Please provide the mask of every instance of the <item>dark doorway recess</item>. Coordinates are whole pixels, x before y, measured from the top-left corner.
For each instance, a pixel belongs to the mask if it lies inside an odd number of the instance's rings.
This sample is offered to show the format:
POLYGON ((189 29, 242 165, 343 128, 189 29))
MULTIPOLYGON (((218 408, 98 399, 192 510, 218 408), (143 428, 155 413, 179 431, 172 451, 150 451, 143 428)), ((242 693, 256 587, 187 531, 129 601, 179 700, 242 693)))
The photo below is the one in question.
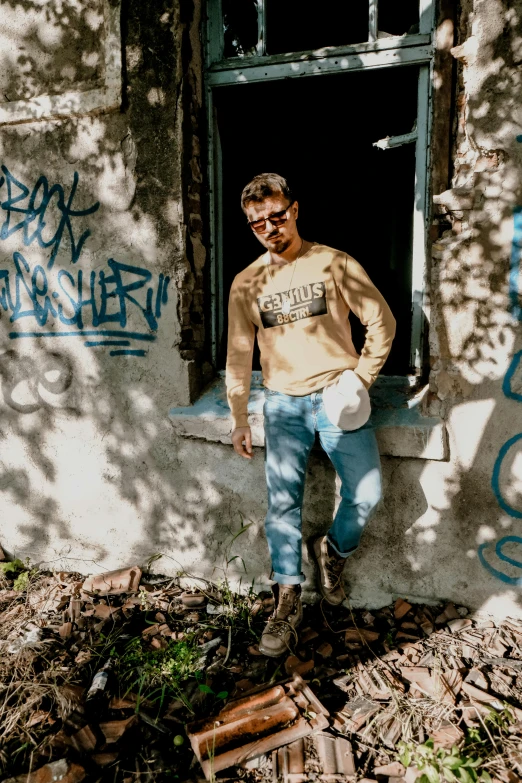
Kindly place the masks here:
MULTIPOLYGON (((223 290, 225 314, 230 287, 235 275, 264 251, 253 235, 240 208, 240 194, 245 184, 257 173, 275 171, 286 177, 297 192, 300 210, 299 219, 300 233, 304 238, 348 252, 360 262, 389 303, 398 323, 397 335, 383 373, 391 375, 404 375, 410 372, 412 233, 415 169, 415 144, 384 150, 373 147, 373 143, 385 137, 405 134, 413 130, 417 109, 417 87, 418 69, 414 67, 396 67, 391 69, 223 87, 216 90, 215 99, 222 150, 223 268, 223 290)), ((351 316, 356 348, 361 348, 364 332, 359 322, 351 316)), ((220 367, 224 366, 226 355, 226 322, 220 353, 220 367)))

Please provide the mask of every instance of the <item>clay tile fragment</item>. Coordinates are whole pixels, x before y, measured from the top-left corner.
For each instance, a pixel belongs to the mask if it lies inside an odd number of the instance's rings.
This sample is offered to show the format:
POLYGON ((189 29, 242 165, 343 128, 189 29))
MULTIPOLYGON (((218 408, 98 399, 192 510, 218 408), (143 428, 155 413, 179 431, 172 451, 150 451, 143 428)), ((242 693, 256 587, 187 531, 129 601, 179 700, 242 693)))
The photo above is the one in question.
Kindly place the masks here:
POLYGON ((181 594, 180 599, 184 606, 189 608, 193 608, 201 606, 205 603, 207 597, 203 594, 198 592, 190 592, 186 591, 181 594))
POLYGON ((300 635, 301 643, 305 644, 311 641, 319 636, 318 632, 314 629, 309 627, 302 630, 300 635))
POLYGON ((360 644, 362 640, 369 643, 379 640, 379 633, 368 629, 354 627, 346 629, 345 634, 345 643, 347 644, 351 643, 360 644))
POLYGON ((65 759, 61 759, 45 765, 34 772, 24 774, 4 780, 4 783, 80 783, 86 778, 86 773, 83 767, 76 763, 72 763, 65 759))
POLYGON ((408 613, 412 609, 412 605, 407 602, 402 598, 398 598, 395 603, 394 609, 394 613, 395 619, 400 619, 408 613))
POLYGON ((373 769, 374 774, 380 776, 384 776, 403 777, 406 771, 405 767, 399 762, 395 761, 385 765, 378 766, 373 769))
POLYGON ((304 662, 300 660, 297 656, 289 656, 285 663, 285 670, 289 676, 296 673, 302 676, 302 675, 314 669, 315 664, 313 659, 304 662))
POLYGON ((96 736, 90 726, 86 725, 70 737, 70 741, 73 747, 79 752, 89 752, 95 749, 97 742, 96 736))
POLYGON ((138 566, 125 569, 120 569, 95 576, 89 577, 84 581, 82 588, 86 593, 94 593, 100 595, 113 595, 130 592, 137 592, 142 573, 138 566))
POLYGON ((317 752, 322 768, 323 775, 348 776, 352 776, 356 774, 355 764, 351 744, 348 740, 342 737, 335 737, 324 732, 313 735, 313 742, 317 752))
POLYGON ((472 626, 472 622, 470 619, 461 618, 457 619, 449 620, 447 624, 450 629, 452 633, 456 633, 464 629, 472 626))
POLYGON ((487 691, 489 685, 488 681, 482 671, 476 668, 472 668, 469 672, 465 679, 465 682, 481 689, 487 691))
POLYGON ((126 720, 114 721, 110 721, 100 724, 100 729, 104 735, 107 744, 111 744, 117 742, 124 734, 128 729, 136 723, 137 719, 137 715, 133 715, 126 720))
POLYGON ((91 759, 97 766, 104 767, 115 762, 117 760, 119 753, 117 752, 104 752, 91 755, 91 759))
POLYGON ((317 649, 316 654, 323 658, 327 658, 331 656, 333 651, 332 645, 327 642, 323 642, 317 649))
POLYGON ((443 720, 438 728, 430 732, 430 736, 433 740, 435 749, 443 748, 450 749, 454 745, 458 745, 465 735, 459 727, 447 720, 443 720))

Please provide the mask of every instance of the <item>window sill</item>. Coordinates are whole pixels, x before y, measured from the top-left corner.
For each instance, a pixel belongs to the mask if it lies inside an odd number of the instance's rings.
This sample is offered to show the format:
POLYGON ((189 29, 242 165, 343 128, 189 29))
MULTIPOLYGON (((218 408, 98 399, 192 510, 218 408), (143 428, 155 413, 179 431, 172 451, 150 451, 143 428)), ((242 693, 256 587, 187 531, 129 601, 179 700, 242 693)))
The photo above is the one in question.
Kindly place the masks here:
MULTIPOLYGON (((443 461, 449 458, 444 420, 439 418, 422 416, 421 405, 426 388, 413 395, 407 378, 383 377, 378 379, 370 391, 373 409, 372 416, 381 455, 388 456, 443 461)), ((230 444, 231 419, 226 397, 224 378, 222 374, 210 384, 193 406, 173 408, 168 412, 175 432, 183 437, 230 444)), ((252 385, 248 408, 254 446, 264 446, 263 411, 264 396, 260 372, 252 372, 252 385)))

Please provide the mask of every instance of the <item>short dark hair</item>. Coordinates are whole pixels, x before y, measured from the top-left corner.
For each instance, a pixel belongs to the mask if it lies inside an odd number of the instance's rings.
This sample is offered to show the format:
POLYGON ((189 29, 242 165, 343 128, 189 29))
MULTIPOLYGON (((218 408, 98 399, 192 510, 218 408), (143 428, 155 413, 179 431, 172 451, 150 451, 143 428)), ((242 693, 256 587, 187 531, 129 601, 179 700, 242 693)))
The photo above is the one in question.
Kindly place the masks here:
POLYGON ((296 198, 286 179, 280 175, 275 173, 262 173, 254 177, 244 188, 241 195, 241 206, 244 211, 248 203, 255 202, 260 202, 271 196, 281 194, 292 203, 296 198))

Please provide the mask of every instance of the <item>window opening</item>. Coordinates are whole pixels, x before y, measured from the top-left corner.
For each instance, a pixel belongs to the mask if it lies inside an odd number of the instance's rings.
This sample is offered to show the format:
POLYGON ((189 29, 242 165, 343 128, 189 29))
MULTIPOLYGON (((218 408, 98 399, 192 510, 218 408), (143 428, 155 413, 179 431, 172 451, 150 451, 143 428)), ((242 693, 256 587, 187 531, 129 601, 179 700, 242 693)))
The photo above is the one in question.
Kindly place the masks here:
POLYGON ((267 34, 266 39, 266 51, 268 55, 319 49, 323 47, 339 46, 368 40, 369 11, 368 0, 321 0, 321 4, 313 0, 265 0, 267 34))
MULTIPOLYGON (((353 0, 323 0, 320 11, 308 0, 299 2, 299 24, 295 24, 297 4, 291 0, 207 0, 208 23, 206 89, 208 111, 211 226, 211 299, 213 308, 212 347, 214 360, 219 368, 225 365, 227 297, 233 277, 263 251, 247 227, 239 206, 240 190, 252 176, 264 170, 278 171, 291 180, 300 195, 300 230, 303 237, 347 251, 361 262, 389 302, 398 321, 397 338, 382 374, 421 374, 426 312, 424 297, 426 266, 427 182, 430 74, 432 55, 433 0, 353 0), (323 193, 334 193, 333 207, 323 193), (292 142, 281 146, 281 137, 292 142)), ((356 319, 352 325, 356 347, 362 345, 363 330, 356 319)))
MULTIPOLYGON (((264 251, 247 225, 239 206, 239 194, 250 178, 261 171, 274 170, 286 176, 296 189, 300 204, 299 227, 303 238, 348 252, 360 262, 389 303, 398 321, 397 336, 383 372, 394 376, 410 373, 412 215, 415 184, 415 145, 411 143, 385 151, 374 146, 374 142, 386 136, 399 136, 411 130, 416 120, 418 68, 406 68, 317 77, 302 80, 229 87, 216 91, 215 99, 222 155, 222 184, 223 298, 226 303, 233 277, 264 251), (349 97, 350 111, 347 117, 345 102, 338 99, 341 94, 349 97), (260 124, 260 109, 267 120, 260 124), (241 116, 238 122, 237 107, 240 101, 241 116)), ((355 317, 352 326, 356 348, 361 348, 365 332, 355 317)), ((218 363, 223 367, 226 358, 226 309, 218 363)))

